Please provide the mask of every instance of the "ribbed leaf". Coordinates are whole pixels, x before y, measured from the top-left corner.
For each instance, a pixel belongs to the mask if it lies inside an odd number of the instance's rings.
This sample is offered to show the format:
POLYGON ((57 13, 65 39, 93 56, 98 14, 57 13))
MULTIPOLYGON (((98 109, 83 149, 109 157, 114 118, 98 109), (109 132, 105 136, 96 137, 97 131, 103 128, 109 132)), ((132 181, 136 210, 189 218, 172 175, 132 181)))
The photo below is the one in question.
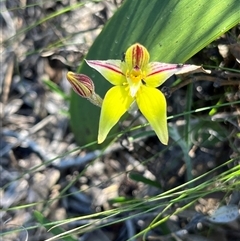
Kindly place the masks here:
MULTIPOLYGON (((151 56, 151 60, 162 62, 183 63, 200 50, 235 25, 240 21, 239 0, 197 0, 193 1, 185 0, 126 0, 106 25, 90 49, 86 59, 97 59, 101 60, 108 59, 121 59, 122 53, 133 43, 138 42, 147 47, 151 56)), ((71 122, 73 131, 78 142, 81 145, 97 140, 97 135, 100 109, 94 106, 86 100, 79 97, 73 92, 71 103, 71 122)), ((83 63, 79 72, 89 75, 93 80, 95 84, 97 92, 102 98, 111 85, 96 72, 83 63)), ((117 132, 115 127, 111 132, 117 132)))

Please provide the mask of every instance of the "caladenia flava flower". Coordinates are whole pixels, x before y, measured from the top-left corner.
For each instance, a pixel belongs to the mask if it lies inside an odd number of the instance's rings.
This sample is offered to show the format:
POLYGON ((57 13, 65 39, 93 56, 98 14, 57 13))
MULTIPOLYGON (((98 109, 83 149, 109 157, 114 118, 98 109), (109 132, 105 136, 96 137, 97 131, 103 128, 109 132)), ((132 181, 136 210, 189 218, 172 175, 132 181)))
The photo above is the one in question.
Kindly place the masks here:
POLYGON ((124 113, 128 110, 135 101, 141 112, 149 122, 159 139, 163 144, 167 145, 169 137, 168 135, 167 120, 167 108, 165 96, 157 87, 164 83, 168 78, 174 74, 181 74, 201 68, 200 66, 190 65, 169 64, 157 62, 149 62, 150 56, 146 48, 140 44, 136 43, 128 48, 125 54, 124 59, 120 60, 86 60, 87 64, 96 70, 112 84, 114 85, 106 94, 103 100, 102 108, 100 118, 98 138, 98 143, 102 143, 111 129, 119 120, 124 113))
POLYGON ((102 99, 99 95, 95 93, 95 87, 93 81, 87 76, 83 74, 74 73, 72 72, 68 72, 67 75, 67 79, 71 85, 74 91, 79 95, 84 98, 86 98, 92 103, 100 107, 102 106, 102 99))

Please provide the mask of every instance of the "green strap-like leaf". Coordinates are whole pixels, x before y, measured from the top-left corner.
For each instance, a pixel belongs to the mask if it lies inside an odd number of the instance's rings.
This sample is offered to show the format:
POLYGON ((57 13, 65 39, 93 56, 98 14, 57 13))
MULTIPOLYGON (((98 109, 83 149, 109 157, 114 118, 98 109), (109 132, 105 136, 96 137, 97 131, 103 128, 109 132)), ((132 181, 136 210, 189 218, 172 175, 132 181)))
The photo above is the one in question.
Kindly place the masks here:
MULTIPOLYGON (((185 0, 126 0, 106 25, 90 49, 86 59, 97 59, 101 60, 108 59, 121 59, 122 53, 133 43, 138 42, 147 47, 151 56, 151 60, 162 62, 183 63, 200 50, 215 39, 234 26, 240 21, 240 12, 239 8, 240 4, 240 0, 197 0, 193 1, 185 0)), ((70 109, 72 129, 79 144, 82 145, 97 140, 97 135, 100 109, 94 106, 86 100, 79 97, 73 92, 70 109)), ((81 67, 80 72, 86 74, 92 78, 95 84, 97 93, 103 97, 108 89, 111 87, 109 83, 93 70, 84 63, 81 67)), ((116 132, 116 128, 112 132, 116 132)))

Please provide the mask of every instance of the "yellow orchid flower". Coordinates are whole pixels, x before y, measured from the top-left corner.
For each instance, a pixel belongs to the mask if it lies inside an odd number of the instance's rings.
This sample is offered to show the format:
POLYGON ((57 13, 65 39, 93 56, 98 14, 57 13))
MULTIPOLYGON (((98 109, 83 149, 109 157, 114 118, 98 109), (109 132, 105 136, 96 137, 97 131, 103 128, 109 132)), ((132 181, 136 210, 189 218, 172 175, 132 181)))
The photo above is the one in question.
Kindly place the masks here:
POLYGON ((99 144, 103 142, 111 129, 119 120, 124 113, 129 109, 135 100, 141 112, 149 122, 161 142, 165 145, 167 145, 169 139, 167 126, 166 100, 164 94, 156 88, 165 82, 168 78, 174 74, 180 74, 192 71, 202 67, 198 66, 190 65, 169 64, 157 62, 149 62, 150 56, 146 48, 140 44, 136 43, 128 48, 125 54, 124 59, 120 60, 108 60, 104 61, 96 60, 86 60, 87 64, 96 70, 112 84, 114 85, 106 94, 103 100, 100 118, 98 138, 98 142, 99 144))

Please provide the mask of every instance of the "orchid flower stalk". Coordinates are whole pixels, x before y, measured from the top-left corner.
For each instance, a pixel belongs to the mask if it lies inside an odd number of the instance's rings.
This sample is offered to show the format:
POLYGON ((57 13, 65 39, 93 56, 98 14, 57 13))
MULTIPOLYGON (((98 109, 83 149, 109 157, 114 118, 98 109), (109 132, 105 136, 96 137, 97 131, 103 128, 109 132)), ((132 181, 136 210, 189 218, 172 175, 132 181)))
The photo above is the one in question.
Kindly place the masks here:
POLYGON ((170 64, 158 62, 150 62, 150 56, 148 51, 143 45, 136 43, 128 48, 125 54, 124 59, 120 60, 86 60, 86 63, 91 67, 96 70, 108 81, 114 86, 108 90, 103 100, 100 117, 98 139, 98 143, 102 143, 105 139, 112 128, 119 120, 124 113, 129 110, 130 106, 135 102, 141 112, 148 121, 161 142, 167 146, 169 138, 167 124, 167 106, 164 94, 156 88, 161 85, 170 77, 175 74, 181 74, 193 71, 197 69, 201 69, 201 66, 191 65, 170 64))

